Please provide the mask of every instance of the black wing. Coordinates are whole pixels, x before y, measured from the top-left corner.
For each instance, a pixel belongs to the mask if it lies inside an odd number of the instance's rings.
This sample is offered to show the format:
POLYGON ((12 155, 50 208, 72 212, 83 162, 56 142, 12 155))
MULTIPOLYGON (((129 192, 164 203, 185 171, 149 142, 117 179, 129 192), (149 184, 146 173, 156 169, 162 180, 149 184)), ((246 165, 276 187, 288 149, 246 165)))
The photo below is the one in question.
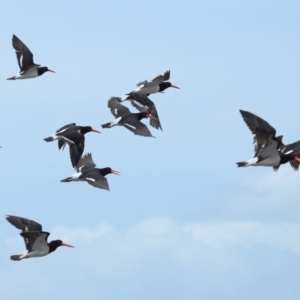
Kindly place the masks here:
MULTIPOLYGON (((69 124, 68 124, 62 127, 56 131, 57 134, 61 134, 71 128, 76 126, 76 123, 71 123, 69 124)), ((61 139, 58 140, 58 145, 59 149, 64 149, 64 148, 66 145, 67 144, 65 140, 61 139)))
POLYGON ((50 234, 51 233, 45 232, 36 232, 32 231, 34 232, 23 232, 19 234, 24 238, 25 245, 28 252, 35 250, 47 250, 49 247, 47 243, 47 239, 50 234))
POLYGON ((291 167, 296 171, 298 171, 300 163, 300 162, 293 160, 291 160, 290 163, 291 167))
POLYGON ((32 220, 16 216, 9 215, 8 214, 6 218, 7 220, 7 221, 17 228, 21 230, 23 231, 21 232, 36 231, 42 231, 42 225, 32 220))
POLYGON ((112 97, 108 102, 108 106, 110 109, 112 113, 115 117, 118 117, 129 114, 131 113, 129 109, 121 104, 121 98, 119 97, 112 97))
POLYGON ((58 145, 59 151, 62 147, 63 150, 64 148, 65 147, 67 143, 64 141, 66 140, 60 139, 58 141, 58 145))
POLYGON ((298 171, 300 163, 298 159, 300 158, 300 141, 298 141, 291 144, 289 144, 283 147, 282 145, 279 150, 283 155, 287 155, 289 154, 295 159, 290 160, 290 164, 292 168, 296 171, 298 171))
POLYGON ((158 83, 169 80, 170 78, 170 72, 169 70, 165 72, 164 75, 160 75, 156 77, 152 80, 152 82, 155 81, 160 82, 158 83))
POLYGON ((71 145, 69 145, 70 149, 70 155, 72 166, 75 168, 77 165, 83 153, 84 149, 84 145, 85 139, 84 135, 81 135, 81 139, 77 141, 75 141, 75 144, 71 145))
POLYGON ((85 174, 85 178, 88 183, 97 188, 104 189, 108 190, 109 192, 109 187, 107 179, 103 176, 101 175, 97 169, 95 169, 90 171, 85 174))
POLYGON ((76 123, 71 123, 69 124, 68 124, 62 127, 55 132, 57 133, 61 133, 67 129, 71 128, 72 127, 76 126, 76 123))
POLYGON ((125 127, 131 131, 136 135, 139 135, 147 137, 153 137, 147 126, 137 119, 137 118, 134 114, 125 117, 122 123, 124 126, 125 127))
POLYGON ((80 159, 76 167, 78 173, 79 172, 85 172, 92 169, 96 167, 96 165, 93 161, 91 153, 87 153, 87 154, 80 158, 80 159))
POLYGON ((272 137, 268 132, 263 129, 259 128, 256 128, 256 136, 257 149, 258 153, 261 152, 274 142, 275 143, 277 144, 277 149, 278 147, 278 141, 272 139, 272 137))
POLYGON ((15 49, 19 66, 21 71, 26 71, 35 65, 33 61, 33 55, 32 53, 29 49, 19 38, 14 35, 13 34, 12 43, 14 49, 15 49))
POLYGON ((258 128, 262 129, 268 133, 268 134, 273 136, 274 138, 276 134, 276 130, 267 122, 261 118, 247 111, 240 110, 240 112, 245 122, 252 133, 252 134, 256 134, 256 128, 258 128))
POLYGON ((138 94, 134 93, 134 94, 129 95, 126 100, 130 100, 132 105, 141 112, 147 111, 156 119, 154 120, 150 118, 150 125, 155 128, 157 129, 161 129, 162 131, 162 128, 156 108, 154 102, 149 99, 146 94, 138 94))

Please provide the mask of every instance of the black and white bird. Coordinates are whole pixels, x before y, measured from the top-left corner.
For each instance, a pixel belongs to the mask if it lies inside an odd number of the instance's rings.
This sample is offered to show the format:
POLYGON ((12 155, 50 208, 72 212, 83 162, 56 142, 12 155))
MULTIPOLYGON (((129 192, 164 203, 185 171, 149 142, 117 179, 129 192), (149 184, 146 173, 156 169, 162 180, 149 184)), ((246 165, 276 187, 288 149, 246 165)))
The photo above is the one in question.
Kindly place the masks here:
POLYGON ((107 179, 105 177, 106 175, 111 174, 119 175, 121 173, 118 171, 113 170, 109 167, 103 168, 96 168, 95 169, 96 165, 94 162, 90 153, 84 155, 79 161, 76 168, 78 173, 75 174, 65 179, 61 180, 61 182, 81 181, 85 181, 92 185, 93 186, 101 189, 105 189, 109 191, 109 187, 107 179))
POLYGON ((177 89, 181 89, 167 81, 168 80, 170 79, 170 71, 165 71, 164 75, 160 75, 156 77, 151 81, 149 82, 146 80, 137 84, 137 89, 134 90, 129 93, 125 94, 127 95, 138 94, 151 94, 159 92, 163 92, 166 89, 170 87, 176 88, 177 89))
POLYGON ((162 131, 162 127, 161 125, 156 107, 153 101, 149 99, 147 94, 131 94, 126 97, 123 101, 129 100, 133 106, 141 112, 143 112, 146 110, 156 119, 150 118, 150 125, 155 128, 157 129, 161 129, 162 131))
POLYGON ((35 64, 33 60, 33 55, 31 51, 29 49, 19 38, 14 35, 13 34, 12 43, 14 49, 15 49, 19 67, 20 67, 20 73, 15 76, 11 77, 6 80, 26 79, 33 78, 40 76, 46 72, 55 72, 47 67, 40 67, 40 65, 39 64, 35 64))
POLYGON ((55 240, 48 243, 47 240, 50 233, 42 231, 42 225, 32 220, 20 217, 8 215, 5 219, 14 226, 23 231, 19 234, 24 238, 26 250, 23 254, 13 255, 9 258, 12 260, 17 261, 21 260, 25 258, 42 257, 47 255, 56 250, 60 246, 65 246, 74 248, 75 247, 62 242, 61 240, 55 240))
POLYGON ((131 113, 129 109, 121 104, 121 98, 117 97, 113 97, 108 101, 108 105, 113 115, 117 118, 112 121, 102 125, 101 124, 102 128, 110 128, 114 126, 123 126, 132 131, 135 135, 139 135, 147 137, 152 137, 151 133, 145 124, 143 124, 140 120, 144 118, 150 118, 155 120, 155 118, 149 114, 147 107, 144 112, 136 113, 131 113))
POLYGON ((298 170, 300 162, 300 141, 290 144, 284 145, 282 141, 283 136, 276 136, 276 132, 275 128, 271 126, 268 122, 259 117, 254 114, 247 111, 240 110, 243 118, 250 130, 254 134, 255 150, 255 157, 244 162, 237 162, 238 167, 255 166, 271 166, 276 172, 281 164, 290 163, 294 170, 298 170))
POLYGON ((57 130, 55 134, 49 137, 44 139, 47 142, 51 142, 58 139, 58 145, 59 149, 64 148, 67 143, 69 145, 70 155, 72 166, 75 168, 83 153, 84 149, 85 138, 85 134, 89 132, 93 132, 100 133, 100 131, 94 129, 90 126, 76 126, 76 123, 68 124, 57 130))

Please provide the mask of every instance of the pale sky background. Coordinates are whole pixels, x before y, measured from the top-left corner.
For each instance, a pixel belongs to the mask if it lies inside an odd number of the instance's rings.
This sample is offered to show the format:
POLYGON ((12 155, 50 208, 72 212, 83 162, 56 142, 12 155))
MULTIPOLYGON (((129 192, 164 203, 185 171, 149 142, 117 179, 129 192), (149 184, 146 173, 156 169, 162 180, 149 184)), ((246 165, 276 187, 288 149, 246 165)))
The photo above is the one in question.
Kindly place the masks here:
MULTIPOLYGON (((300 139, 299 111, 300 107, 300 40, 300 1, 156 1, 2 1, 0 2, 1 90, 0 144, 2 216, 0 236, 2 242, 0 261, 0 299, 11 300, 69 299, 136 300, 221 300, 299 299, 300 289, 300 172, 294 172, 288 164, 281 166, 277 174, 270 168, 261 167, 237 168, 235 163, 253 157, 252 135, 240 116, 239 109, 248 110, 267 120, 289 144, 300 139), (156 139, 136 136, 124 128, 102 129, 100 125, 114 119, 107 107, 108 98, 130 92, 140 80, 151 79, 171 69, 171 82, 182 89, 169 89, 164 93, 150 96, 156 104, 164 132, 149 128, 156 139), (73 174, 68 149, 59 152, 56 144, 42 141, 62 126, 72 122, 100 130, 103 134, 87 133, 84 152, 91 152, 98 167, 110 167, 122 172, 121 176, 107 175, 111 192, 94 188, 86 183, 60 183, 61 179, 73 174), (13 262, 9 256, 24 252, 24 243, 17 230, 4 219, 6 214, 26 217, 41 223, 45 231, 51 232, 49 240, 60 239, 75 246, 74 250, 63 246, 47 257, 13 262), (10 41, 14 33, 33 51, 35 62, 56 71, 31 80, 6 81, 20 70, 10 41)), ((136 110, 127 102, 131 112, 136 110)))

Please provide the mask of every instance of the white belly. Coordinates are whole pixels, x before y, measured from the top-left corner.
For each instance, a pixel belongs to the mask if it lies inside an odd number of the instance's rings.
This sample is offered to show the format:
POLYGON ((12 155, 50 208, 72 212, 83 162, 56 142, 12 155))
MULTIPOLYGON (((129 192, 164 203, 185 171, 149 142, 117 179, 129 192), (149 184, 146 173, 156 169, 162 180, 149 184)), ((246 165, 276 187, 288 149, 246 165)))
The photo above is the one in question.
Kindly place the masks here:
POLYGON ((37 69, 37 67, 33 67, 27 71, 26 72, 22 74, 18 74, 16 77, 16 79, 25 79, 34 78, 38 76, 37 69))

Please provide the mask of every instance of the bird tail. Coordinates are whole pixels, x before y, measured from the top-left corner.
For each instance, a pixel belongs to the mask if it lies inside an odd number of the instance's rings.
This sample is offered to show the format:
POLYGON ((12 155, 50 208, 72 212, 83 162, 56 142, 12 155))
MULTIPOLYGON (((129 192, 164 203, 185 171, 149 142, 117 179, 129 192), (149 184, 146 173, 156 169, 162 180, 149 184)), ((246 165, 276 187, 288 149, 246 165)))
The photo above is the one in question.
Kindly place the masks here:
POLYGON ((10 78, 7 78, 7 80, 16 80, 16 78, 18 77, 14 76, 10 78))
POLYGON ((246 162, 238 162, 236 163, 238 167, 244 167, 248 165, 248 163, 246 162))
POLYGON ((22 257, 21 259, 22 255, 13 255, 9 258, 14 261, 18 261, 22 259, 22 257))
POLYGON ((52 136, 49 137, 44 139, 45 140, 43 141, 50 142, 56 139, 52 136))
POLYGON ((110 128, 111 126, 111 122, 109 122, 100 126, 102 126, 102 128, 110 128))
POLYGON ((131 96, 128 94, 124 94, 126 95, 123 95, 119 97, 121 101, 122 102, 128 100, 128 96, 129 97, 131 96))
POLYGON ((68 177, 68 178, 61 180, 61 182, 68 182, 72 181, 72 177, 68 177))

